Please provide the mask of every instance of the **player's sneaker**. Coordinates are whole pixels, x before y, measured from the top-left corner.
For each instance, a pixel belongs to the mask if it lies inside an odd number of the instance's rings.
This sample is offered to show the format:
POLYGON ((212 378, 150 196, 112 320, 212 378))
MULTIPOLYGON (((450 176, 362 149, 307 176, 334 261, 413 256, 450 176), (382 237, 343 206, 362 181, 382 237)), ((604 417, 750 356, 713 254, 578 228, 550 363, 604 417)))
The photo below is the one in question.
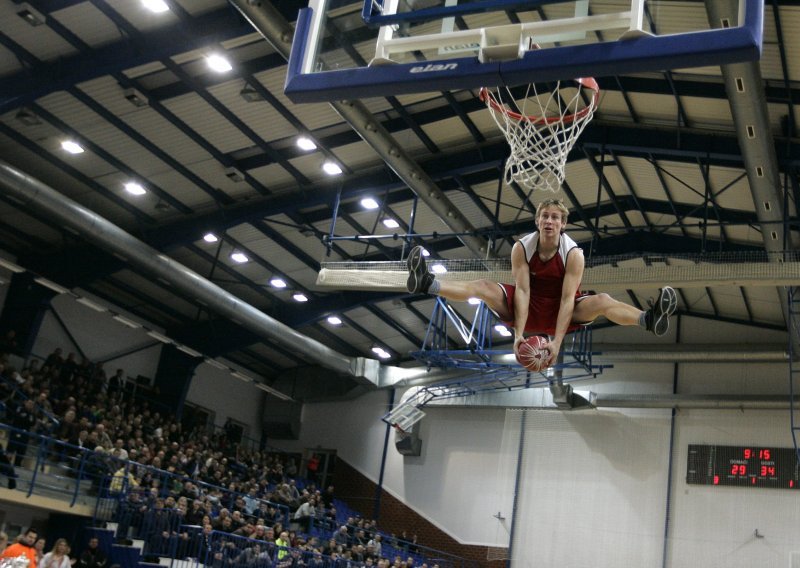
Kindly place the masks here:
POLYGON ((649 303, 650 307, 647 311, 646 316, 647 329, 657 336, 662 336, 666 334, 669 328, 669 317, 675 310, 677 306, 677 296, 675 290, 668 285, 660 289, 658 298, 654 301, 651 299, 649 303))
POLYGON ((415 246, 410 252, 407 261, 407 265, 409 272, 407 283, 407 288, 410 293, 418 294, 427 292, 434 280, 434 276, 427 271, 427 267, 423 252, 423 247, 419 246, 415 246))

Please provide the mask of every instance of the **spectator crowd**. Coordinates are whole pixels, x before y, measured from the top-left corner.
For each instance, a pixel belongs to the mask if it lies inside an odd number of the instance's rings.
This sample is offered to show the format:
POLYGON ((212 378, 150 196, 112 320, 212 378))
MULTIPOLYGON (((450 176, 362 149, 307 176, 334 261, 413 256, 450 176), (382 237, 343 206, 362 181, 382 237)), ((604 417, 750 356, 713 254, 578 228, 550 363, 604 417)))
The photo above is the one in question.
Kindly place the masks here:
MULTIPOLYGON (((69 444, 49 458, 62 464, 86 455, 93 457, 87 470, 97 482, 93 490, 115 502, 114 517, 120 524, 117 535, 124 540, 136 530, 151 555, 160 555, 169 550, 179 558, 198 558, 214 568, 276 566, 283 568, 306 566, 428 568, 418 557, 417 535, 381 535, 374 521, 355 517, 342 518, 337 512, 332 485, 321 491, 312 480, 300 478, 300 455, 245 448, 237 442, 242 434, 227 426, 216 433, 199 424, 187 432, 175 416, 128 392, 122 368, 109 375, 102 365, 56 349, 43 362, 33 359, 20 371, 9 367, 6 357, 0 354, 0 421, 12 427, 4 453, 0 446, 0 475, 7 475, 9 489, 16 486, 14 467, 22 466, 35 433, 69 444)), ((27 568, 70 568, 68 543, 62 539, 27 568)), ((81 568, 105 568, 106 559, 92 539, 77 562, 81 568), (88 550, 96 557, 84 559, 88 550)), ((13 546, 36 549, 37 533, 27 532, 13 546)))

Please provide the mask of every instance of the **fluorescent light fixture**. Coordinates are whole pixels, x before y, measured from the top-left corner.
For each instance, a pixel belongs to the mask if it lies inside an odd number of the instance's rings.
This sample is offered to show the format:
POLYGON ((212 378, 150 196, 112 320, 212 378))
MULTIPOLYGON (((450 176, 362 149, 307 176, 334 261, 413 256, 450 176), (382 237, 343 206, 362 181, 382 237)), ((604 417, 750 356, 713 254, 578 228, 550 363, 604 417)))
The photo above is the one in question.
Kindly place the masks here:
POLYGON ((41 124, 41 120, 37 116, 37 115, 30 110, 23 107, 16 113, 15 118, 27 126, 36 126, 41 124))
POLYGON ((223 370, 229 370, 228 366, 213 359, 209 358, 205 358, 204 361, 207 364, 218 369, 223 370))
POLYGON ((435 273, 436 274, 443 274, 447 272, 447 269, 441 264, 435 264, 431 266, 431 272, 435 273))
POLYGON ((422 251, 422 255, 425 257, 429 257, 431 253, 425 248, 423 248, 422 251))
POLYGON ((395 219, 391 218, 384 218, 382 222, 384 226, 391 229, 398 228, 399 224, 395 219))
POLYGON ((306 302, 309 300, 308 297, 301 293, 296 293, 293 295, 293 299, 298 302, 306 302))
POLYGON ((143 6, 152 12, 157 13, 162 13, 169 10, 168 5, 162 0, 142 0, 143 6))
POLYGON ((25 269, 14 263, 8 260, 0 258, 0 266, 1 266, 15 273, 20 273, 25 272, 25 269))
POLYGON ((83 297, 79 297, 76 301, 81 304, 95 311, 100 312, 107 312, 109 309, 87 298, 83 297))
POLYGON ((199 352, 190 348, 187 346, 179 344, 174 345, 178 350, 183 352, 193 357, 202 357, 202 354, 199 352))
POLYGON ((232 371, 231 375, 245 382, 254 382, 254 379, 238 371, 232 371))
POLYGON ((285 288, 287 287, 287 283, 282 279, 278 277, 275 277, 270 280, 270 283, 273 287, 278 288, 285 288))
POLYGON ((243 253, 239 252, 235 252, 230 255, 230 257, 233 261, 241 264, 249 261, 249 258, 243 253))
POLYGON ((341 319, 339 317, 335 316, 330 316, 327 318, 327 322, 332 325, 336 325, 337 326, 342 324, 343 323, 341 319))
POLYGON ((385 350, 381 347, 377 346, 373 347, 372 348, 372 352, 374 352, 379 358, 383 359, 387 359, 391 357, 391 355, 385 350))
POLYGON ((147 332, 147 335, 154 339, 163 343, 168 344, 172 343, 172 340, 168 337, 162 334, 151 330, 147 332))
POLYGON ((272 395, 282 400, 290 401, 293 399, 285 394, 262 383, 255 382, 255 387, 272 395))
POLYGON ((59 294, 63 294, 69 292, 69 290, 51 281, 40 277, 36 277, 38 278, 34 278, 34 281, 43 286, 49 289, 54 291, 59 294))
POLYGON ((17 15, 33 27, 45 24, 46 17, 32 7, 27 2, 23 2, 17 9, 17 15))
POLYGON ((328 160, 323 163, 322 168, 325 173, 332 176, 342 174, 343 171, 341 167, 335 162, 328 160))
POLYGON ((296 141, 296 145, 301 149, 305 151, 312 151, 318 148, 317 147, 316 143, 310 138, 306 136, 299 136, 296 141))
POLYGON ((232 66, 228 59, 218 54, 213 54, 206 57, 206 62, 209 68, 214 71, 218 73, 223 73, 231 71, 233 67, 232 66))
POLYGON ((143 195, 147 193, 146 189, 140 184, 135 182, 129 182, 124 184, 124 189, 130 194, 138 196, 143 195))
POLYGON ((378 202, 374 198, 369 197, 363 198, 360 202, 361 206, 369 210, 373 210, 378 208, 379 206, 378 202))
POLYGON ((501 335, 505 337, 510 337, 512 334, 505 325, 498 324, 494 326, 495 331, 496 331, 501 335))
POLYGON ((203 236, 203 240, 208 243, 214 243, 219 241, 219 239, 215 234, 211 233, 208 233, 203 236))
POLYGON ((468 303, 471 305, 479 305, 481 302, 480 298, 472 297, 468 299, 468 303))
POLYGON ((67 152, 71 154, 79 154, 84 152, 84 148, 79 144, 73 141, 69 140, 61 141, 61 148, 67 152))
POLYGON ((133 329, 138 329, 143 328, 141 324, 137 322, 118 314, 113 316, 113 319, 126 326, 133 329))

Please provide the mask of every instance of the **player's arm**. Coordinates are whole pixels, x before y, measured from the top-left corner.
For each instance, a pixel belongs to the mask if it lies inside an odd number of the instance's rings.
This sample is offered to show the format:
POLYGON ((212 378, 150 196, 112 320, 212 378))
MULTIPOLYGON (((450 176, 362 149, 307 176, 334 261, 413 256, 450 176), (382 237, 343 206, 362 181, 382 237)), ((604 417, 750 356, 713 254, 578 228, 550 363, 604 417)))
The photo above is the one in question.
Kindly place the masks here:
POLYGON ((514 349, 516 354, 519 345, 524 339, 524 330, 528 318, 530 294, 530 268, 525 253, 524 246, 518 241, 512 249, 511 259, 512 265, 512 275, 514 278, 516 288, 513 301, 514 313, 514 330, 515 334, 514 349))
POLYGON ((583 276, 584 266, 584 259, 582 250, 576 247, 571 250, 567 257, 565 277, 562 286, 562 293, 556 326, 555 335, 548 345, 551 355, 548 366, 555 363, 565 335, 572 320, 575 303, 575 296, 583 276))

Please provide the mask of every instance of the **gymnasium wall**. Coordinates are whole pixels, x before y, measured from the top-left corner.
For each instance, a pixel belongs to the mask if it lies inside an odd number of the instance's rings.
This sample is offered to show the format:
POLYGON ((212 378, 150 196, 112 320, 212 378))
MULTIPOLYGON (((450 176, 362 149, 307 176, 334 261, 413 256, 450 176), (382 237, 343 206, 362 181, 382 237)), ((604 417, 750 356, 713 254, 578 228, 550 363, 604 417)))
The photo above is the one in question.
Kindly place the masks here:
POLYGON ((197 368, 189 386, 186 401, 214 411, 214 425, 221 428, 229 417, 249 426, 245 435, 256 440, 260 439, 261 431, 262 410, 265 392, 255 388, 252 383, 246 383, 232 376, 229 371, 221 370, 207 364, 201 364, 197 368))
MULTIPOLYGON (((13 273, 4 267, 0 267, 0 285, 0 313, 1 313, 6 301, 6 297, 8 293, 8 289, 13 273)), ((5 251, 0 250, 0 257, 13 261, 16 260, 14 256, 5 252, 5 251)))
POLYGON ((58 295, 52 299, 51 310, 45 315, 32 350, 33 355, 43 358, 53 352, 55 348, 61 347, 65 357, 70 352, 75 352, 80 362, 80 353, 76 348, 76 343, 91 361, 105 361, 104 368, 109 376, 121 367, 128 377, 142 375, 151 379, 155 376, 161 351, 162 344, 146 335, 144 329, 132 329, 116 321, 107 313, 95 311, 79 303, 72 297, 65 295, 58 295), (57 313, 58 319, 52 312, 57 313))

